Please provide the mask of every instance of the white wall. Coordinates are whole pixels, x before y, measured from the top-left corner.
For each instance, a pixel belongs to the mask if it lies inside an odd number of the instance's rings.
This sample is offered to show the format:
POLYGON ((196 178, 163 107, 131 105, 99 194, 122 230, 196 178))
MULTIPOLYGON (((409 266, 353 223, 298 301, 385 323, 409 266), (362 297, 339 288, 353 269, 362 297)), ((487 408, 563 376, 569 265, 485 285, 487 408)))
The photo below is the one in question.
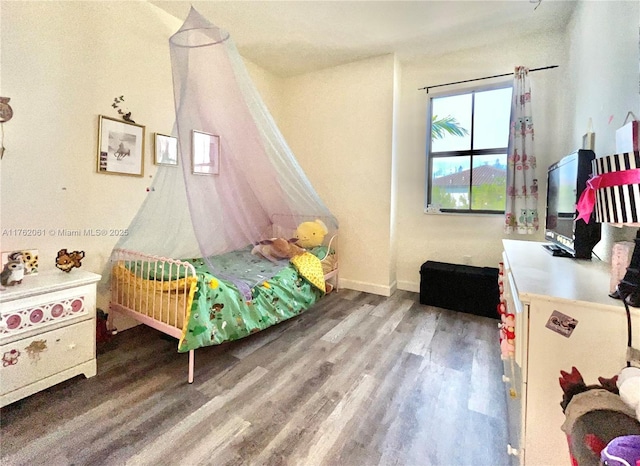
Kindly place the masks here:
MULTIPOLYGON (((126 229, 145 197, 155 172, 152 155, 154 132, 170 134, 174 121, 172 76, 168 40, 183 22, 146 2, 1 2, 1 84, 0 95, 10 97, 14 118, 4 125, 6 151, 0 166, 0 231, 7 233, 0 237, 2 251, 30 248, 39 249, 41 270, 53 269, 56 252, 62 248, 85 251, 82 268, 101 274, 118 237, 61 237, 56 231, 63 229, 126 229), (95 171, 99 114, 118 118, 111 106, 114 96, 125 95, 125 102, 135 121, 146 126, 144 178, 100 174, 95 171), (40 237, 8 234, 15 229, 38 229, 44 233, 40 237)), ((279 80, 249 62, 248 68, 268 105, 277 108, 280 97, 279 80)), ((109 297, 102 293, 98 298, 98 306, 107 310, 109 297)))
MULTIPOLYGON (((399 64, 392 55, 377 57, 282 81, 248 62, 249 71, 297 157, 321 197, 341 222, 341 275, 343 286, 384 294, 392 292, 397 281, 400 289, 418 290, 420 264, 428 259, 460 263, 469 255, 473 265, 495 266, 501 256, 502 218, 490 216, 435 216, 423 214, 426 130, 426 95, 416 90, 422 86, 511 71, 515 65, 542 66, 559 63, 560 69, 532 73, 539 179, 543 179, 547 165, 579 146, 587 117, 594 118, 597 154, 613 151, 613 132, 630 109, 640 116, 638 93, 638 6, 636 2, 580 2, 566 34, 549 34, 478 48, 423 61, 399 64)), ((168 38, 182 23, 146 2, 0 2, 1 46, 0 95, 9 97, 16 116, 4 125, 6 154, 0 166, 0 229, 33 228, 51 229, 126 228, 144 198, 155 172, 151 157, 153 132, 170 132, 173 122, 173 102, 168 38), (97 119, 100 114, 116 116, 109 104, 121 93, 136 120, 147 128, 144 178, 96 174, 97 119)), ((2 236, 0 249, 39 248, 43 269, 53 268, 55 253, 62 248, 85 250, 84 268, 100 273, 117 238, 57 237, 45 233, 43 237, 2 236)), ((100 296, 99 305, 106 309, 106 296, 100 296)), ((541 234, 526 239, 542 240, 541 234)))
MULTIPOLYGON (((581 146, 587 116, 594 116, 597 149, 611 142, 612 134, 604 139, 595 114, 606 106, 621 119, 630 108, 638 112, 638 2, 579 2, 575 16, 565 32, 540 34, 441 56, 437 58, 396 64, 371 59, 287 80, 282 124, 285 135, 317 189, 341 222, 342 255, 341 276, 346 287, 384 293, 397 282, 397 288, 419 291, 419 265, 428 260, 496 267, 501 258, 504 217, 485 215, 428 215, 423 212, 424 204, 427 95, 417 89, 423 86, 510 72, 519 64, 534 68, 558 64, 560 68, 531 73, 536 141, 537 173, 540 189, 539 209, 543 220, 546 201, 546 169, 552 163, 581 146), (395 109, 392 120, 386 116, 390 108, 395 109), (388 262, 386 252, 387 240, 391 242, 388 262), (570 74, 574 84, 565 83, 570 74), (368 89, 383 91, 373 94, 368 89), (372 147, 385 149, 373 152, 372 147)), ((517 239, 544 241, 542 229, 532 236, 509 235, 517 239)), ((610 236, 605 225, 604 249, 610 249, 610 236)))
MULTIPOLYGON (((1 228, 3 232, 19 229, 36 229, 42 232, 41 236, 2 235, 2 250, 32 248, 40 250, 40 270, 54 269, 56 252, 62 248, 85 251, 82 268, 101 274, 117 237, 61 236, 58 231, 81 229, 126 229, 146 194, 155 170, 152 162, 153 132, 171 133, 173 122, 173 97, 168 45, 168 38, 180 26, 179 21, 147 3, 131 2, 2 2, 2 95, 10 97, 15 117, 5 125, 5 154, 1 166, 1 228), (144 178, 98 174, 96 158, 99 114, 118 118, 111 104, 118 95, 124 95, 126 105, 135 121, 146 126, 144 178)), ((107 300, 102 296, 98 305, 106 310, 107 300)))
POLYGON ((393 118, 395 58, 390 54, 295 77, 285 80, 286 95, 281 123, 283 134, 320 196, 340 222, 340 279, 343 287, 388 295, 395 289, 395 279, 390 272, 393 268, 391 242, 391 201, 393 118))
MULTIPOLYGON (((640 93, 639 48, 640 2, 634 1, 587 1, 578 3, 572 19, 567 28, 569 58, 564 71, 564 89, 567 96, 564 108, 564 131, 569 136, 561 141, 565 150, 580 146, 587 127, 588 118, 592 118, 595 134, 595 156, 604 156, 616 153, 615 140, 615 130, 621 126, 630 110, 640 119, 640 93)), ((609 261, 613 241, 634 238, 635 229, 627 228, 620 229, 603 224, 603 238, 594 251, 601 257, 609 261)))
POLYGON ((392 138, 391 168, 390 213, 390 253, 391 265, 389 272, 389 283, 392 283, 397 289, 398 238, 398 193, 399 175, 398 177, 399 156, 398 152, 399 134, 398 127, 401 96, 401 65, 396 57, 394 65, 393 94, 392 138))
POLYGON ((584 1, 578 3, 567 29, 569 55, 567 65, 564 70, 565 88, 568 100, 565 108, 569 133, 573 137, 565 139, 566 149, 580 145, 587 126, 588 119, 592 117, 596 140, 595 152, 598 157, 615 153, 615 130, 622 125, 628 111, 633 111, 640 119, 639 45, 640 3, 636 1, 584 1))
MULTIPOLYGON (((402 64, 402 73, 398 144, 398 285, 400 289, 419 291, 419 265, 428 260, 482 266, 496 267, 501 258, 504 217, 499 215, 424 214, 426 157, 427 105, 429 96, 436 94, 438 90, 432 90, 429 95, 417 89, 425 86, 512 72, 515 66, 522 65, 532 68, 554 65, 565 66, 564 37, 559 33, 520 38, 511 42, 471 49, 431 59, 402 64)), ((558 142, 563 136, 557 129, 561 112, 561 92, 558 85, 561 74, 559 68, 531 73, 534 124, 536 133, 537 178, 542 181, 546 176, 546 168, 552 160, 563 154, 558 142)), ((542 232, 530 236, 512 235, 515 239, 542 240, 542 232)), ((467 84, 442 88, 440 92, 468 88, 467 84)), ((539 208, 544 211, 543 195, 539 201, 539 208)), ((544 195, 547 183, 541 182, 541 189, 544 195)), ((493 80, 486 80, 474 84, 488 84, 493 80)))
POLYGON ((284 82, 283 80, 251 62, 245 59, 244 62, 251 77, 266 106, 276 122, 282 120, 282 104, 284 92, 284 82))

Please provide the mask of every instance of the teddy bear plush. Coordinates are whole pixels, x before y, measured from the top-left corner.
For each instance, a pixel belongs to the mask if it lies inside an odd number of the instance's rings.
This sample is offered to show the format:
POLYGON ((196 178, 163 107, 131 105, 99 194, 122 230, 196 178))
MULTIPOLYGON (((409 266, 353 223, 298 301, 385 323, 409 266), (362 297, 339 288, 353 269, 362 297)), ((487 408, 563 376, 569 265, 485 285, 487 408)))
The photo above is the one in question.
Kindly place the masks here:
POLYGON ((259 242, 252 250, 252 254, 256 255, 260 255, 273 262, 284 259, 290 259, 305 252, 305 250, 295 244, 297 240, 295 237, 289 240, 282 238, 271 238, 259 242))
POLYGON ((309 221, 299 224, 295 232, 296 244, 302 248, 309 249, 322 245, 325 237, 328 233, 328 229, 322 220, 317 219, 314 221, 309 221))

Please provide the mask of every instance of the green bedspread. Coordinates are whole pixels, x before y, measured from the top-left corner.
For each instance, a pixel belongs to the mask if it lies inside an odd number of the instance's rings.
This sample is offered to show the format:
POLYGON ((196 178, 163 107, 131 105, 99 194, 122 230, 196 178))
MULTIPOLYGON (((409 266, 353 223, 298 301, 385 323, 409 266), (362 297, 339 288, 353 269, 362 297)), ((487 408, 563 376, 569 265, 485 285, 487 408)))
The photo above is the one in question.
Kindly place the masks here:
MULTIPOLYGON (((286 267, 271 278, 256 285, 251 289, 252 299, 249 303, 233 284, 212 275, 203 259, 190 259, 197 272, 197 285, 186 328, 179 344, 179 352, 239 339, 295 316, 312 306, 324 294, 299 274, 293 266, 286 267)), ((251 255, 249 249, 227 254, 216 258, 216 267, 236 276, 245 276, 255 282, 255 277, 261 275, 270 276, 271 268, 275 266, 268 261, 251 255)))

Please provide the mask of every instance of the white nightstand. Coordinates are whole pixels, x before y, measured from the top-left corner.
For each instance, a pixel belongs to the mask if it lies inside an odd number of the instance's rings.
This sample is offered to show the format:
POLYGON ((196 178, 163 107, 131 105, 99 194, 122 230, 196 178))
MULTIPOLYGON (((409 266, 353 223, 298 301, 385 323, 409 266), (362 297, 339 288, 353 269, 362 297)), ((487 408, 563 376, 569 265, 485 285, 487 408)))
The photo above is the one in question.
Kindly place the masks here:
POLYGON ((0 291, 0 355, 2 359, 0 369, 0 407, 8 404, 80 374, 90 377, 96 375, 96 284, 101 275, 75 269, 68 273, 57 270, 42 272, 33 276, 25 276, 21 284, 0 291))

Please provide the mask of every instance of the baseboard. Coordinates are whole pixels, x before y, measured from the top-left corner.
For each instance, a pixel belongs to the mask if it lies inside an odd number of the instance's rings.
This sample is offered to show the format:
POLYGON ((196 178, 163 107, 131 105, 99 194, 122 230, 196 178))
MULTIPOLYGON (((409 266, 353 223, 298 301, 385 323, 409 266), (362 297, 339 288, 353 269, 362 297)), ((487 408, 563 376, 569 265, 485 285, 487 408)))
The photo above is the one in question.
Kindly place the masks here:
POLYGON ((339 287, 341 288, 364 292, 388 297, 392 295, 396 291, 397 287, 397 283, 395 281, 389 286, 375 284, 340 278, 339 281, 339 287))
POLYGON ((408 291, 418 293, 420 292, 420 286, 419 282, 402 281, 398 281, 397 286, 399 290, 408 291))

